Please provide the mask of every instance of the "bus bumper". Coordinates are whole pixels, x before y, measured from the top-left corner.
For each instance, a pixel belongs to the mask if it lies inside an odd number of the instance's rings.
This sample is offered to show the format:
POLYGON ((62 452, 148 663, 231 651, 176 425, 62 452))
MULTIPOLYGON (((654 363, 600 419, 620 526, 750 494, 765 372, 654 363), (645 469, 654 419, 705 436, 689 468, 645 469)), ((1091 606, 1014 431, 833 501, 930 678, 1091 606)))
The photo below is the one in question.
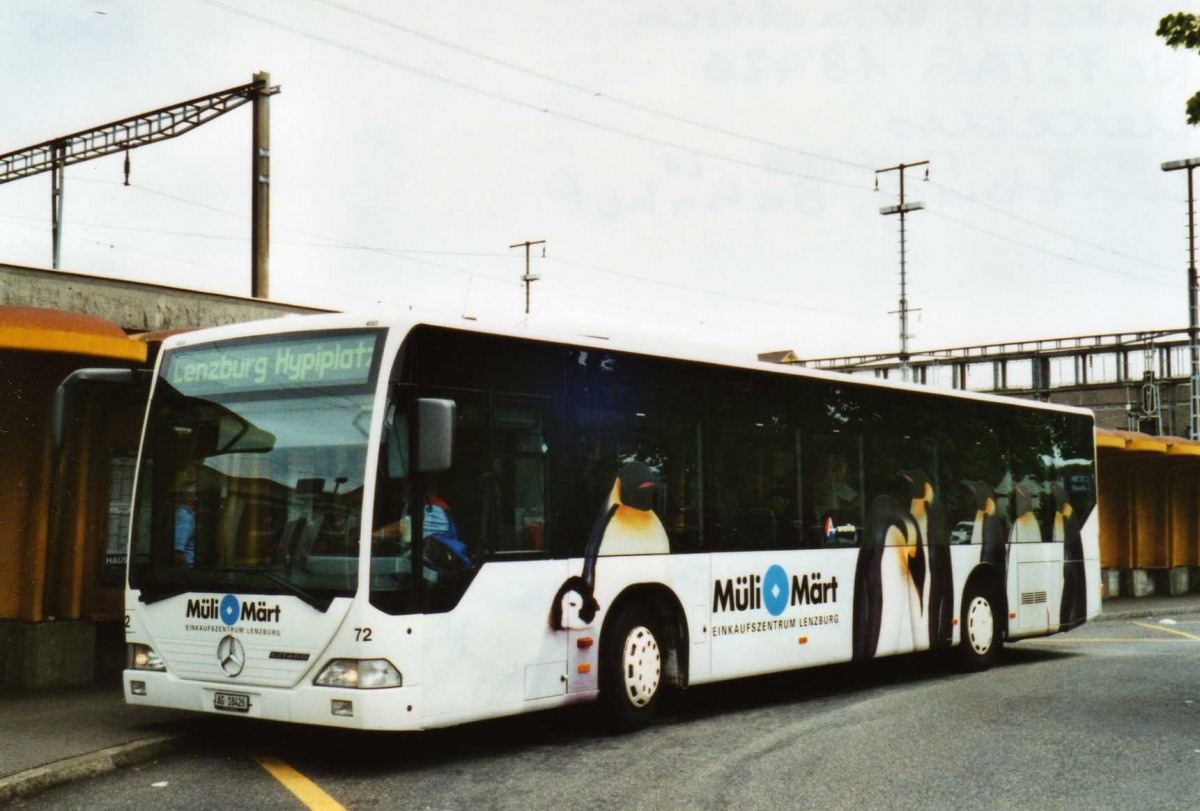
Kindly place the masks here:
POLYGON ((123 676, 125 702, 130 705, 167 708, 205 713, 368 730, 419 730, 421 687, 410 687, 363 690, 321 687, 303 683, 287 689, 178 679, 172 673, 125 669, 123 676))

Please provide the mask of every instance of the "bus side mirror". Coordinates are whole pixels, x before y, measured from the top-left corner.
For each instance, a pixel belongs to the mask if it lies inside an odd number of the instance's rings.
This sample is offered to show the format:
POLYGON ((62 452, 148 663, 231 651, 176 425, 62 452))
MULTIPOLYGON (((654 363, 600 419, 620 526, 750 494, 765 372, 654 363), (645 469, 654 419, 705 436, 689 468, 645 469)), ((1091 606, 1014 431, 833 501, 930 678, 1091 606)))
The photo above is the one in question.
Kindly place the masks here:
POLYGON ((133 386, 140 395, 149 390, 150 372, 146 370, 135 370, 104 368, 85 368, 74 371, 66 377, 56 390, 53 401, 51 421, 53 442, 55 449, 61 449, 67 433, 67 424, 77 419, 77 387, 83 383, 103 383, 112 385, 133 386))
POLYGON ((456 403, 452 400, 427 398, 419 398, 417 402, 420 431, 419 444, 419 458, 418 471, 423 472, 437 472, 451 469, 453 454, 453 438, 456 409, 456 403))

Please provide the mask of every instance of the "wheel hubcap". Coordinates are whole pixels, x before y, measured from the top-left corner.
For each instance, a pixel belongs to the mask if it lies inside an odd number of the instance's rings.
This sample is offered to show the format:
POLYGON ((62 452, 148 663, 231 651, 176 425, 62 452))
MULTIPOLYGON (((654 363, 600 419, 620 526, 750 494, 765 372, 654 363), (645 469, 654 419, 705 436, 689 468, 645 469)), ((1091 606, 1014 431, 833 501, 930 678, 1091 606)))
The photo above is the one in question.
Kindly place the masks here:
POLYGON ((981 596, 975 596, 968 607, 967 618, 967 624, 968 642, 975 653, 982 656, 988 652, 992 645, 994 630, 994 620, 990 602, 981 596))
POLYGON ((656 693, 659 683, 661 671, 661 656, 658 644, 651 631, 643 626, 637 626, 631 630, 624 645, 623 670, 626 695, 632 705, 639 708, 647 705, 656 693))

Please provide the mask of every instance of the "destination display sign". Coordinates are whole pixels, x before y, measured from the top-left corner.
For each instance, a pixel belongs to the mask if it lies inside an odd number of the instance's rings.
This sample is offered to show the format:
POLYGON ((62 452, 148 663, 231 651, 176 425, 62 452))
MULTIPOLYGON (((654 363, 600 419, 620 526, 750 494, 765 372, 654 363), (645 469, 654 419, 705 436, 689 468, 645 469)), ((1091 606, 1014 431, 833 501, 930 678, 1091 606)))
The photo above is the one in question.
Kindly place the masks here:
POLYGON ((364 385, 370 381, 381 333, 376 332, 326 334, 319 337, 274 337, 260 341, 216 344, 185 348, 173 351, 164 362, 162 377, 176 389, 187 396, 244 393, 285 389, 337 386, 364 385))

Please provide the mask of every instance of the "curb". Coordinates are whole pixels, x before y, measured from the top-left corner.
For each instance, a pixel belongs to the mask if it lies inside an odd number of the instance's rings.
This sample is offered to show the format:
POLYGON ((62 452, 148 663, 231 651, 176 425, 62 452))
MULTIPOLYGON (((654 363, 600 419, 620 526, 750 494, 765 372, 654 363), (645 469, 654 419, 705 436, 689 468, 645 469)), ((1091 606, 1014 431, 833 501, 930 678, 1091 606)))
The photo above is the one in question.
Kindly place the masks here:
POLYGON ((175 736, 157 736, 104 749, 37 767, 5 777, 0 777, 0 805, 19 798, 26 798, 63 783, 78 779, 105 774, 127 766, 143 763, 173 751, 179 742, 175 736))

